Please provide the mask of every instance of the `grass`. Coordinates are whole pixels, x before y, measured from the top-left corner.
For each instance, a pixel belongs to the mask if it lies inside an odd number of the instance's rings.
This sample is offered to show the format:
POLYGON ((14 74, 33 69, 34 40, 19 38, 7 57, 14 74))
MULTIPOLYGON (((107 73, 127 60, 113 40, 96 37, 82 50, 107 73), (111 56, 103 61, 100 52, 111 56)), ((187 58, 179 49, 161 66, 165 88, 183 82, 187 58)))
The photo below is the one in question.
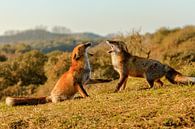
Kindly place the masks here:
POLYGON ((27 106, 9 107, 4 104, 6 103, 0 103, 0 128, 4 129, 8 128, 13 129, 21 129, 25 128, 34 129, 59 129, 72 128, 81 129, 85 128, 94 129, 98 128, 102 129, 106 128, 119 129, 127 128, 138 129, 142 129, 149 128, 153 129, 160 128, 166 129, 171 128, 195 128, 195 86, 182 86, 172 85, 166 81, 164 87, 156 87, 152 89, 146 90, 147 85, 143 79, 137 79, 133 78, 128 80, 126 89, 118 93, 113 93, 117 80, 110 83, 102 84, 96 84, 92 86, 89 86, 87 90, 90 95, 90 98, 72 100, 68 100, 57 104, 49 103, 44 105, 32 106, 27 106))

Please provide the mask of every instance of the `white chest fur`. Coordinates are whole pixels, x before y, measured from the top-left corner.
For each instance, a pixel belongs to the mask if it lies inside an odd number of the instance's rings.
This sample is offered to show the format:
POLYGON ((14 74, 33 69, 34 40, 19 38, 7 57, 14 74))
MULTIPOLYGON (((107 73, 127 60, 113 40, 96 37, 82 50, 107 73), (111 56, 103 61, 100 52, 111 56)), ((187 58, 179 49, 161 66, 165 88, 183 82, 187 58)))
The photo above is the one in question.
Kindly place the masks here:
POLYGON ((118 71, 119 71, 119 59, 118 61, 117 53, 113 52, 111 54, 112 64, 115 70, 118 71))
POLYGON ((86 49, 85 56, 84 60, 85 62, 84 68, 86 72, 87 73, 88 73, 89 78, 91 75, 91 69, 88 56, 87 50, 86 49))

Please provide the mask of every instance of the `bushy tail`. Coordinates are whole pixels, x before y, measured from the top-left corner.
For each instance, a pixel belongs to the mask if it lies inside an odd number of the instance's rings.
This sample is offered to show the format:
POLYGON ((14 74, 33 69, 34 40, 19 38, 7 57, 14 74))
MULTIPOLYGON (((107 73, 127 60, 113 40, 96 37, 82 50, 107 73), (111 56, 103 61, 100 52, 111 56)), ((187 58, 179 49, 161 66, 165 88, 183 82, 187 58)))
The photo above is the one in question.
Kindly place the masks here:
POLYGON ((44 104, 48 102, 50 102, 50 100, 46 97, 7 97, 6 99, 6 103, 8 106, 12 106, 27 105, 31 105, 44 104))
POLYGON ((166 77, 171 83, 176 84, 187 84, 185 85, 190 84, 195 84, 195 77, 191 77, 185 76, 175 70, 169 66, 166 65, 165 67, 166 71, 166 76, 165 74, 166 77))

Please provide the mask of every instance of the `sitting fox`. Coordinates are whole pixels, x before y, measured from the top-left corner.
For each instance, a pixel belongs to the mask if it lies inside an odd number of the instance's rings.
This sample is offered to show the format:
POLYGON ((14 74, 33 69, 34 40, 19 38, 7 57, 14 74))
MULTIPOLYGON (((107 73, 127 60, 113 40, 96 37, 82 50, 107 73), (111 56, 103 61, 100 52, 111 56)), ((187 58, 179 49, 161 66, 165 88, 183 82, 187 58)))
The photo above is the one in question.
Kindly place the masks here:
POLYGON ((41 104, 49 102, 54 102, 54 103, 62 101, 67 99, 71 99, 78 91, 80 93, 82 97, 87 97, 89 96, 85 90, 83 85, 96 83, 103 82, 108 82, 112 80, 96 79, 92 79, 90 78, 91 70, 89 61, 88 56, 88 49, 92 44, 91 42, 87 42, 87 43, 77 45, 73 50, 71 57, 72 64, 71 65, 68 71, 63 74, 57 82, 52 91, 51 90, 51 95, 48 97, 7 97, 6 100, 6 104, 10 106, 23 105, 32 105, 41 104))
POLYGON ((195 77, 190 77, 184 76, 169 66, 161 63, 159 61, 153 60, 131 55, 128 51, 127 47, 125 43, 121 41, 113 41, 107 40, 106 42, 111 48, 111 50, 107 52, 111 54, 112 64, 115 70, 119 73, 120 77, 119 81, 116 87, 115 92, 118 92, 121 88, 123 84, 123 89, 125 89, 128 76, 135 77, 141 77, 146 79, 151 89, 153 87, 154 83, 155 82, 159 83, 162 87, 163 83, 160 79, 164 76, 172 83, 175 84, 195 84, 195 77))

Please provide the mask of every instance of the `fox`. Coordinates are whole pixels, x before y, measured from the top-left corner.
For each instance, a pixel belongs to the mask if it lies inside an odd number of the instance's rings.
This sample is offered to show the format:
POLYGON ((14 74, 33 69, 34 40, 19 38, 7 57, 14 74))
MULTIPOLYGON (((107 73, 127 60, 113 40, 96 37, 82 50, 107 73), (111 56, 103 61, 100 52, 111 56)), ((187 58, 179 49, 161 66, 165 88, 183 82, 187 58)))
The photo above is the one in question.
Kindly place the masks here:
POLYGON ((195 84, 195 77, 191 77, 185 76, 180 73, 170 66, 166 64, 162 64, 162 63, 156 60, 141 57, 135 56, 129 53, 127 47, 127 45, 122 41, 110 40, 106 40, 106 42, 111 49, 107 52, 112 55, 111 56, 112 64, 114 68, 119 74, 119 81, 117 84, 114 92, 117 92, 122 89, 125 89, 128 77, 136 77, 145 78, 149 86, 150 89, 154 86, 154 82, 156 82, 161 86, 163 86, 163 82, 160 79, 165 76, 166 79, 170 82, 174 84, 195 84))
MULTIPOLYGON (((73 50, 71 56, 71 65, 68 71, 63 74, 59 79, 52 90, 50 94, 50 96, 40 97, 7 97, 6 99, 6 103, 8 106, 27 105, 33 105, 42 104, 50 102, 56 103, 61 101, 73 98, 76 93, 79 92, 82 97, 90 97, 84 88, 84 85, 86 85, 90 79, 91 73, 91 69, 88 57, 88 48, 93 44, 90 42, 86 42, 88 43, 83 43, 76 46, 73 50)), ((102 81, 101 78, 100 81, 102 81)), ((99 82, 97 81, 96 81, 94 82, 99 82)))

